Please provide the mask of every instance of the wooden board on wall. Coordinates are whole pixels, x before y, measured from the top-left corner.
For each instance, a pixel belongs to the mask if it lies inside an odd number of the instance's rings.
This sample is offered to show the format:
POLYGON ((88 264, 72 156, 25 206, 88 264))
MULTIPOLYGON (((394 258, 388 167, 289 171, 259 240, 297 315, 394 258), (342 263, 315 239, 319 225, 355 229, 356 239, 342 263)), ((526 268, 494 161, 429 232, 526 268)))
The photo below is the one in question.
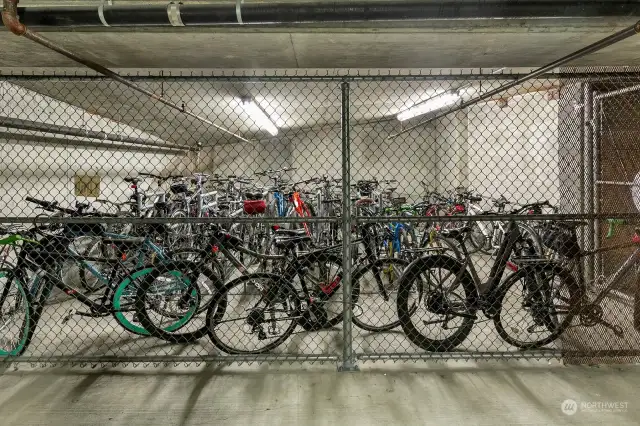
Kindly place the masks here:
POLYGON ((100 196, 100 185, 101 181, 100 176, 96 175, 76 175, 74 185, 74 192, 76 197, 92 197, 96 198, 100 196))

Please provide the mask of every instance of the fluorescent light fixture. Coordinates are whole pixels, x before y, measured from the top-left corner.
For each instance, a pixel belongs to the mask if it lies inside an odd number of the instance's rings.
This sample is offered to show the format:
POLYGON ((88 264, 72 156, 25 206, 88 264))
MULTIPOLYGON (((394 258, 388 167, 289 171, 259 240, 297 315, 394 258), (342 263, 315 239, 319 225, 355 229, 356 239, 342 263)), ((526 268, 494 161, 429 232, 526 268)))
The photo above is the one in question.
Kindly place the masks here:
POLYGON ((247 113, 260 128, 265 130, 271 134, 272 136, 276 136, 278 134, 278 130, 277 126, 273 123, 269 116, 251 99, 242 99, 241 104, 246 113, 247 113))
POLYGON ((417 104, 402 112, 397 115, 397 119, 400 121, 404 121, 445 107, 453 104, 460 100, 460 95, 455 92, 446 92, 433 97, 423 102, 417 104))

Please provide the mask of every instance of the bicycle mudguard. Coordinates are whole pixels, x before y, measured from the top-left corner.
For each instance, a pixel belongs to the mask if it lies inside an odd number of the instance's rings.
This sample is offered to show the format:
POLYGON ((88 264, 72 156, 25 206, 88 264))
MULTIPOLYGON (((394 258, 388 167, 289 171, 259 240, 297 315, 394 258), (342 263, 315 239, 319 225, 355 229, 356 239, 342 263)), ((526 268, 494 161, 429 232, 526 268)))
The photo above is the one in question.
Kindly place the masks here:
POLYGON ((11 235, 5 238, 1 239, 0 240, 0 245, 15 245, 17 242, 22 241, 35 244, 39 244, 39 242, 38 241, 22 237, 21 235, 11 235))

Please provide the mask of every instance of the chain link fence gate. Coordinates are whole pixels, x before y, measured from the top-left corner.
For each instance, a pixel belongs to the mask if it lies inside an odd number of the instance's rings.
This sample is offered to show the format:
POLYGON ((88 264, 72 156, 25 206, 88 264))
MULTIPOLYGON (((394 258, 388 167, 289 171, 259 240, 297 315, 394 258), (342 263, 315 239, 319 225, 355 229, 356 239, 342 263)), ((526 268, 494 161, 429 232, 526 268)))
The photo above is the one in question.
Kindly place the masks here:
POLYGON ((566 69, 529 80, 488 99, 413 128, 413 124, 519 78, 507 72, 415 75, 135 77, 137 84, 226 129, 220 129, 157 104, 119 84, 96 76, 4 76, 0 84, 2 148, 2 326, 0 352, 6 360, 38 362, 252 362, 315 361, 338 362, 347 370, 366 360, 508 358, 560 358, 567 362, 634 362, 638 355, 638 316, 634 228, 638 220, 637 164, 634 144, 640 76, 636 70, 566 69))

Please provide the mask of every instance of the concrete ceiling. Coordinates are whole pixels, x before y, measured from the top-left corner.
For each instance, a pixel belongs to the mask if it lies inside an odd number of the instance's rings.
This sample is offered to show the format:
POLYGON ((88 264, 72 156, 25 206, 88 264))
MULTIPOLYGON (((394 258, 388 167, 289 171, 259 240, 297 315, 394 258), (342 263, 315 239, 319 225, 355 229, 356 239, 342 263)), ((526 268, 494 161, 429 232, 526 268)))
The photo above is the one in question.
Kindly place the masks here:
MULTIPOLYGON (((251 97, 267 113, 280 130, 278 137, 286 137, 301 131, 339 125, 341 117, 341 90, 339 82, 296 82, 292 81, 275 83, 225 82, 202 79, 156 80, 137 81, 142 87, 185 107, 189 111, 205 117, 237 134, 249 139, 263 139, 269 137, 240 106, 240 98, 251 97)), ((90 112, 131 126, 167 141, 179 144, 214 144, 237 141, 215 128, 149 99, 115 82, 91 79, 31 79, 10 79, 11 83, 84 109, 90 112)), ((350 120, 354 123, 394 119, 398 113, 413 105, 452 88, 459 89, 463 99, 469 99, 480 90, 485 91, 505 83, 501 80, 468 83, 454 80, 433 80, 429 81, 365 81, 352 83, 350 98, 350 120)), ((512 89, 511 95, 557 87, 557 82, 549 81, 527 82, 523 87, 512 89)))
MULTIPOLYGON (((634 23, 636 18, 602 19, 559 19, 517 20, 438 21, 413 24, 377 23, 375 27, 364 25, 334 26, 319 28, 272 28, 223 30, 219 28, 154 29, 62 32, 50 31, 42 34, 67 48, 106 66, 136 73, 135 69, 281 69, 292 70, 315 69, 350 69, 527 68, 543 65, 583 47, 634 23)), ((241 96, 252 96, 282 129, 283 133, 340 122, 340 89, 338 83, 243 83, 202 81, 141 81, 143 86, 237 133, 249 138, 266 137, 237 103, 241 96)), ((11 81, 26 88, 85 109, 92 113, 131 125, 168 141, 179 143, 213 143, 231 141, 223 133, 210 126, 140 96, 119 84, 97 80, 29 80, 11 81)), ((388 117, 426 97, 435 90, 445 90, 454 82, 429 82, 354 85, 351 120, 376 120, 388 117)), ((77 64, 28 40, 3 31, 0 35, 0 72, 32 68, 47 69, 77 68, 77 64)), ((573 62, 573 66, 640 66, 640 35, 573 62)))
MULTIPOLYGON (((93 59, 107 66, 121 68, 356 68, 530 67, 542 65, 591 43, 635 22, 635 18, 601 19, 559 19, 553 20, 438 21, 415 23, 409 27, 399 23, 378 24, 374 27, 365 27, 354 24, 348 28, 337 26, 321 28, 249 29, 191 28, 162 30, 156 29, 62 32, 45 32, 47 37, 75 52, 93 59)), ((76 65, 65 57, 7 32, 0 32, 0 68, 15 67, 71 67, 76 65)), ((575 65, 640 65, 640 35, 576 61, 575 65)))

